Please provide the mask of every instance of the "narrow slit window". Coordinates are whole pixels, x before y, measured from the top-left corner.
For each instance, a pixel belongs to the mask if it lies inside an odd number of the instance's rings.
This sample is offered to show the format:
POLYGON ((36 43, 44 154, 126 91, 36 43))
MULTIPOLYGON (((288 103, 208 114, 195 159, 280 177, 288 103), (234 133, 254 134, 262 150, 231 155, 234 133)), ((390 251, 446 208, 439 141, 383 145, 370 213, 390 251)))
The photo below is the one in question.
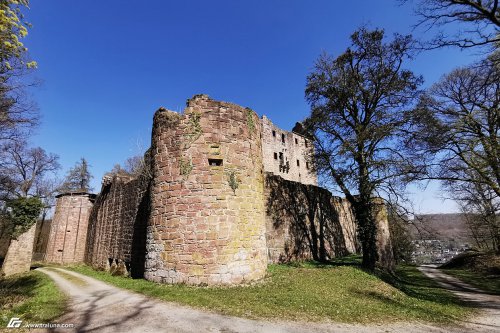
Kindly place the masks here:
POLYGON ((212 166, 222 166, 223 164, 223 160, 221 159, 208 159, 209 165, 212 166))
POLYGON ((281 137, 283 143, 285 143, 285 134, 282 134, 281 137))
POLYGON ((272 132, 272 136, 275 137, 276 137, 276 132, 274 129, 272 132))
POLYGON ((275 151, 274 153, 274 159, 277 160, 278 159, 278 155, 275 151))
POLYGON ((295 138, 295 144, 298 144, 298 140, 299 139, 295 138))
POLYGON ((281 151, 279 154, 279 158, 282 162, 283 158, 283 154, 281 151))
POLYGON ((300 167, 300 161, 298 160, 296 162, 298 167, 299 165, 300 167))
POLYGON ((309 169, 309 164, 310 163, 306 162, 306 168, 309 169))

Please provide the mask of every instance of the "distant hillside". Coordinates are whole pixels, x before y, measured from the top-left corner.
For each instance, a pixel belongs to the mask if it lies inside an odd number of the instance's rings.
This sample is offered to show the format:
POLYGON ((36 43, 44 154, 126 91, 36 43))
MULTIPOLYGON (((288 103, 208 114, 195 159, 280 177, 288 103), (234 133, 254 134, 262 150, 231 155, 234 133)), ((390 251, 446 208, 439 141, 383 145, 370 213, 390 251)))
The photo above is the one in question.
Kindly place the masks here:
POLYGON ((420 215, 417 217, 423 221, 421 222, 414 221, 418 228, 410 228, 414 239, 435 239, 444 240, 467 241, 469 240, 467 227, 464 215, 459 213, 452 214, 428 214, 420 215))

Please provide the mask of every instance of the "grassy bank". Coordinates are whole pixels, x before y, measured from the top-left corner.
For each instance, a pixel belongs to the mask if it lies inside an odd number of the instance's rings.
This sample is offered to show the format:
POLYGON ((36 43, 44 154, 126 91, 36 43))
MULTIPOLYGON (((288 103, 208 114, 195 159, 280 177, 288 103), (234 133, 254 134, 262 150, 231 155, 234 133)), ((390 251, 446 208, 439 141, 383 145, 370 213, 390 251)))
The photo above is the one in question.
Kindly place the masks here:
POLYGON ((444 272, 461 280, 473 286, 493 294, 500 294, 500 255, 490 252, 485 252, 469 251, 459 255, 440 267, 444 272))
POLYGON ((35 271, 6 278, 0 278, 0 327, 6 327, 11 317, 19 317, 25 323, 45 323, 49 322, 63 314, 66 306, 66 296, 59 290, 51 279, 43 273, 35 271))
POLYGON ((500 295, 500 275, 496 275, 490 274, 483 272, 472 271, 464 269, 443 269, 443 273, 444 272, 461 280, 466 283, 467 283, 488 293, 500 295))
POLYGON ((163 285, 143 280, 112 276, 104 272, 95 271, 86 266, 77 266, 70 269, 114 285, 160 299, 211 310, 224 314, 256 318, 270 318, 300 320, 329 320, 348 323, 364 323, 417 320, 442 323, 448 323, 470 314, 471 310, 460 305, 452 295, 439 288, 414 268, 401 269, 401 278, 391 281, 397 288, 358 268, 349 265, 337 266, 320 266, 312 264, 304 264, 296 266, 270 265, 268 275, 265 280, 254 285, 233 287, 194 287, 183 285, 163 285))

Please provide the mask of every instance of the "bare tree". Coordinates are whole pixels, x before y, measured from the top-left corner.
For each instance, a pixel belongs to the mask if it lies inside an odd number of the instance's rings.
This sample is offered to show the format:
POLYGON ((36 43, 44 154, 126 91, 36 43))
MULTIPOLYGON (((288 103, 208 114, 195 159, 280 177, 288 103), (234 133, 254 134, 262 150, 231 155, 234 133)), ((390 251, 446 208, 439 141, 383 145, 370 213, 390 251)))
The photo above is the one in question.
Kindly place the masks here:
POLYGON ((18 140, 26 137, 25 131, 30 129, 37 124, 38 118, 37 110, 26 96, 25 88, 33 83, 27 84, 27 74, 33 70, 36 66, 35 62, 27 60, 27 49, 21 41, 27 35, 29 26, 25 21, 21 9, 28 8, 29 0, 0 0, 0 19, 1 23, 0 36, 1 43, 0 44, 0 143, 13 140, 18 140))
POLYGON ((420 124, 415 130, 417 141, 424 142, 422 154, 437 154, 437 161, 435 171, 430 177, 448 182, 464 182, 470 184, 481 184, 500 197, 500 71, 493 65, 487 61, 479 65, 456 69, 434 85, 420 101, 416 119, 420 124))
POLYGON ((1 176, 0 187, 0 191, 4 199, 12 197, 21 197, 36 196, 41 189, 42 182, 45 181, 47 174, 54 173, 60 168, 57 155, 48 153, 40 147, 34 148, 28 148, 26 142, 15 141, 1 147, 0 156, 0 172, 1 176))
POLYGON ((378 259, 376 244, 376 223, 374 217, 374 208, 377 194, 382 191, 392 191, 400 189, 399 185, 411 179, 413 174, 420 171, 414 164, 420 157, 408 158, 403 152, 405 134, 408 129, 412 106, 419 94, 418 86, 422 83, 422 78, 403 68, 403 63, 411 57, 414 40, 409 36, 395 35, 392 41, 384 43, 384 30, 369 31, 363 28, 357 31, 351 36, 352 46, 336 59, 324 54, 317 60, 314 70, 307 78, 306 96, 312 108, 311 114, 304 124, 315 140, 315 160, 318 171, 333 182, 344 194, 353 207, 358 224, 358 232, 362 247, 364 267, 373 270, 378 259))
MULTIPOLYGON (((500 254, 500 198, 490 187, 485 185, 481 182, 456 182, 446 182, 446 187, 460 207, 464 215, 470 234, 479 248, 487 250, 493 250, 500 254)), ((474 170, 468 170, 471 174, 470 178, 474 178, 474 170)), ((479 178, 477 174, 475 178, 479 178)))
MULTIPOLYGON (((498 0, 419 0, 415 10, 421 19, 417 25, 423 25, 429 28, 437 27, 441 29, 436 36, 431 41, 429 47, 433 48, 447 46, 457 46, 461 48, 466 48, 480 46, 492 46, 500 42, 500 9, 498 0), (452 23, 460 23, 460 28, 450 33, 452 23)), ((408 0, 403 0, 403 2, 408 2, 408 0)))
POLYGON ((152 173, 150 165, 150 152, 148 149, 144 154, 135 156, 128 158, 125 162, 125 171, 130 174, 136 177, 142 176, 149 179, 152 177, 152 173))
POLYGON ((500 189, 500 69, 488 58, 479 64, 457 69, 441 79, 421 98, 416 116, 416 122, 421 123, 414 128, 415 142, 421 142, 421 154, 436 155, 435 164, 426 178, 442 180, 445 188, 457 202, 467 217, 473 238, 480 244, 490 244, 495 250, 500 251, 499 211, 500 189))

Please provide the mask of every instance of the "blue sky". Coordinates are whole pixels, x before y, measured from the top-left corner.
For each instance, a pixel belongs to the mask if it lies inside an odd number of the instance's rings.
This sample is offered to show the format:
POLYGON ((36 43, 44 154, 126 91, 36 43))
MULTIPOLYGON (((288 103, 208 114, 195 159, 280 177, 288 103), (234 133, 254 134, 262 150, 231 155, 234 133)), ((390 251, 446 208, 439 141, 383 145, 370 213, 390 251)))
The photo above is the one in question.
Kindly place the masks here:
MULTIPOLYGON (((365 1, 298 0, 210 1, 131 1, 127 0, 91 1, 33 0, 25 16, 34 26, 25 42, 39 67, 36 74, 44 83, 32 93, 42 113, 42 123, 31 143, 59 155, 62 166, 60 177, 83 156, 92 166, 94 190, 99 191, 101 176, 113 166, 149 147, 153 112, 161 106, 177 111, 184 109, 186 99, 197 93, 206 93, 215 99, 229 101, 253 109, 261 115, 265 114, 282 129, 291 129, 295 123, 308 115, 309 108, 304 99, 306 77, 319 54, 324 51, 337 56, 348 47, 350 34, 361 25, 384 28, 388 33, 410 33, 416 20, 409 5, 401 6, 397 0, 365 1)), ((427 86, 455 67, 472 62, 477 55, 455 49, 446 49, 424 53, 407 67, 424 76, 427 86)), ((425 193, 414 188, 415 205, 422 212, 449 212, 455 209, 454 205, 437 198, 437 184, 432 184, 425 193)), ((415 31, 416 37, 422 37, 422 31, 415 31)))

